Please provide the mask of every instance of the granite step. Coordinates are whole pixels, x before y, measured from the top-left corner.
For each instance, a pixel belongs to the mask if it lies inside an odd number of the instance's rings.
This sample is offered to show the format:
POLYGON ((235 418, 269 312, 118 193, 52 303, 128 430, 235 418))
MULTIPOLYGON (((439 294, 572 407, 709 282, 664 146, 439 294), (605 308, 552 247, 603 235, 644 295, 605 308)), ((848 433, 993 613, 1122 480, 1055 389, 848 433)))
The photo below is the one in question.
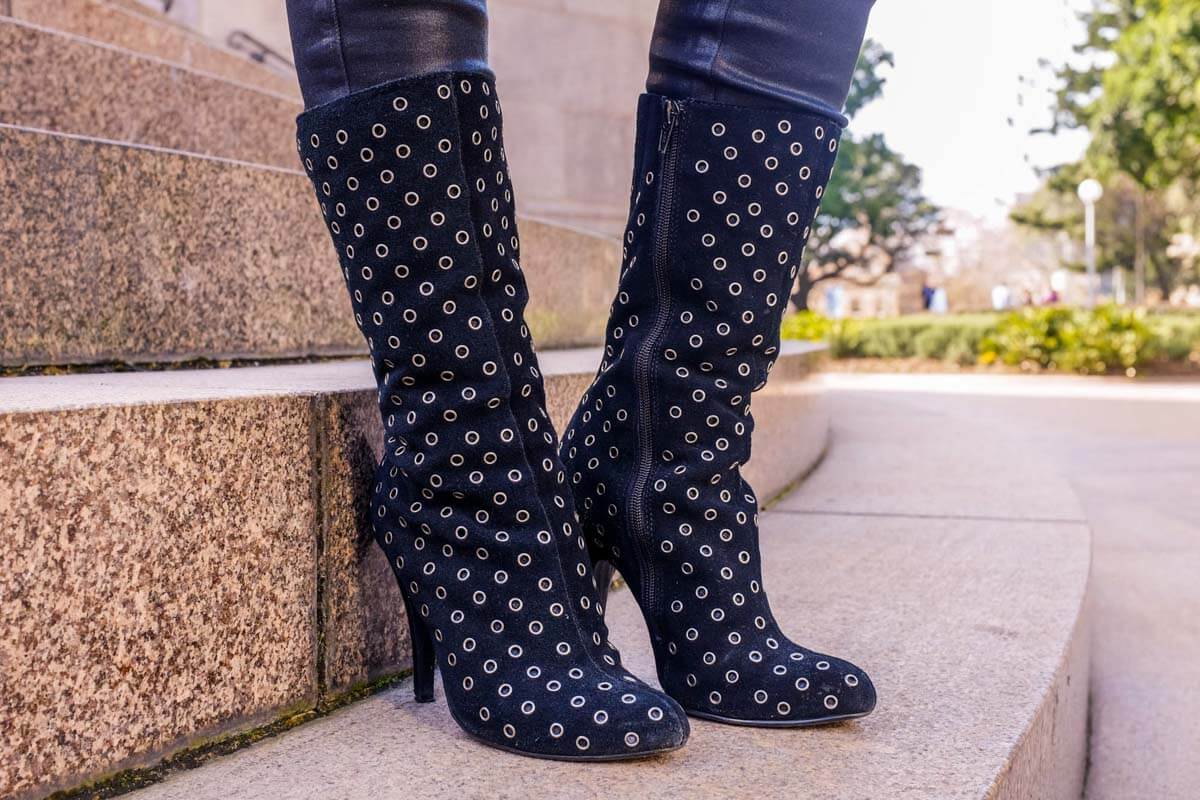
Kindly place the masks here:
POLYGON ((0 18, 0 84, 6 88, 0 99, 0 122, 24 127, 156 147, 293 170, 298 167, 295 143, 295 118, 303 106, 291 96, 252 87, 143 54, 12 19, 0 18))
MULTIPOLYGON (((363 360, 247 368, 0 378, 0 564, 0 719, 0 798, 34 798, 108 776, 121 769, 151 766, 168 755, 264 725, 301 718, 409 667, 409 647, 401 602, 385 559, 371 541, 362 510, 382 437, 369 365, 363 360)), ((778 362, 770 388, 756 396, 755 456, 748 470, 764 498, 778 493, 818 461, 826 442, 829 415, 813 373, 823 349, 792 343, 778 362)), ((560 429, 597 368, 599 348, 542 353, 551 414, 560 429)))
MULTIPOLYGON (((1042 462, 1025 457, 1040 448, 1013 420, 1001 424, 927 397, 831 391, 833 434, 830 452, 811 478, 763 515, 764 580, 777 615, 807 645, 852 656, 872 674, 881 702, 871 717, 836 727, 786 730, 738 728, 693 719, 690 743, 677 753, 640 762, 588 765, 524 759, 478 746, 461 733, 442 704, 416 705, 407 682, 313 722, 132 794, 134 800, 324 800, 337 797, 508 798, 523 800, 590 798, 800 797, 839 800, 944 800, 960 798, 1078 800, 1085 770, 1089 670, 1087 596, 1091 536, 1067 481, 1042 462), (967 481, 979 452, 1015 476, 1000 489, 1010 504, 1000 508, 983 480, 967 481), (1024 514, 1024 505, 1043 510, 1050 499, 1058 499, 1054 516, 1024 514), (895 470, 899 460, 929 468, 895 470), (986 504, 980 513, 971 513, 970 499, 986 504), (868 487, 890 489, 881 498, 868 487)), ((643 623, 628 591, 610 599, 610 627, 630 669, 649 679, 655 674, 643 623)))
MULTIPOLYGON (((0 211, 0 367, 122 362, 141 363, 358 355, 364 352, 330 243, 306 177, 300 170, 250 164, 144 145, 53 132, 0 122, 0 186, 6 201, 0 211)), ((536 341, 546 349, 600 344, 616 282, 621 252, 619 242, 532 218, 520 219, 525 268, 532 297, 528 317, 536 341)))
MULTIPOLYGON (((249 86, 284 95, 299 102, 299 89, 294 75, 286 75, 265 67, 194 32, 190 31, 147 9, 104 0, 7 0, 7 13, 13 18, 138 52, 249 86)), ((5 4, 0 4, 0 11, 5 10, 5 4)))

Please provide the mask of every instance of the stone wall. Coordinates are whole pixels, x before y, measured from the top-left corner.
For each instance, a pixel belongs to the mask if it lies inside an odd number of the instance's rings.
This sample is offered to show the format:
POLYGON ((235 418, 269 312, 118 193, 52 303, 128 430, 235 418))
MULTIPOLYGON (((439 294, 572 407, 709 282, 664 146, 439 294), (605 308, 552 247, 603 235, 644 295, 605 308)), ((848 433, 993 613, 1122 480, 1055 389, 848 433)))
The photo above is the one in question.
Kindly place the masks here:
MULTIPOLYGON (((624 224, 629 185, 636 97, 643 89, 648 60, 647 53, 657 0, 491 0, 490 55, 505 106, 510 163, 523 213, 618 236, 624 224)), ((171 16, 222 42, 233 29, 245 29, 282 53, 291 54, 282 0, 176 0, 171 16)))

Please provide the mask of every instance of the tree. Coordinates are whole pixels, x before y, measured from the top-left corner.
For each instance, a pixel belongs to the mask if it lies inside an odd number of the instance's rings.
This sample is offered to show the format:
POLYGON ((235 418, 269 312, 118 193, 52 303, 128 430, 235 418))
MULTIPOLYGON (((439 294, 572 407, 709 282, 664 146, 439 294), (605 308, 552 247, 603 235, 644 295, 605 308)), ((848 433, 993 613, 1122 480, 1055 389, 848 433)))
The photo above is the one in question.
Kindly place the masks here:
POLYGON ((1101 219, 1102 259, 1109 267, 1133 264, 1136 272, 1153 280, 1165 296, 1188 275, 1188 262, 1174 259, 1167 243, 1197 214, 1196 187, 1200 185, 1200 0, 1099 0, 1083 15, 1085 39, 1074 48, 1084 63, 1064 65, 1055 70, 1056 88, 1051 125, 1041 132, 1053 134, 1064 128, 1087 128, 1092 138, 1082 161, 1052 169, 1042 190, 1013 213, 1013 219, 1022 224, 1073 231, 1079 225, 1078 204, 1074 202, 1074 180, 1092 174, 1108 184, 1109 193, 1098 210, 1101 219))
MULTIPOLYGON (((816 284, 838 276, 863 284, 870 284, 894 268, 897 261, 938 218, 937 209, 921 194, 921 170, 889 148, 882 133, 859 138, 847 133, 840 140, 837 166, 823 196, 821 207, 813 226, 804 268, 800 271, 792 300, 798 309, 807 309, 808 296, 816 284)), ((846 105, 846 114, 851 117, 881 94, 887 79, 880 68, 893 65, 894 55, 874 41, 867 40, 859 57, 846 105)))
MULTIPOLYGON (((1131 177, 1122 172, 1107 177, 1105 195, 1097 206, 1097 267, 1102 271, 1142 263, 1145 276, 1166 296, 1183 277, 1182 263, 1171 258, 1169 249, 1176 220, 1169 204, 1160 193, 1147 192, 1131 177)), ((1061 166, 1050 171, 1043 186, 1029 198, 1014 208, 1009 217, 1016 223, 1031 229, 1047 232, 1063 232, 1076 242, 1083 239, 1083 211, 1076 194, 1077 185, 1090 174, 1085 164, 1081 162, 1061 166)), ((1063 267, 1079 271, 1085 269, 1084 261, 1064 262, 1063 267)))
POLYGON ((1056 71, 1060 84, 1056 96, 1054 127, 1087 127, 1093 136, 1085 161, 1102 175, 1123 171, 1148 190, 1164 190, 1178 180, 1200 180, 1200 60, 1200 0, 1098 0, 1097 6, 1083 15, 1087 37, 1075 50, 1090 61, 1085 67, 1067 65, 1056 71))

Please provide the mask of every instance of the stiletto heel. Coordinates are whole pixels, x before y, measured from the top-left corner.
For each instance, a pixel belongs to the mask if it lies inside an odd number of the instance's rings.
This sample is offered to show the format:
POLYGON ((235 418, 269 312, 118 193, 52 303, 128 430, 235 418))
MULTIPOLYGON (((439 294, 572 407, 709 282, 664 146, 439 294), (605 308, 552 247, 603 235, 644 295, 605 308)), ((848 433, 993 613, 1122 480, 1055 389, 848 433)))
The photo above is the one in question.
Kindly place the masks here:
POLYGON ((418 703, 427 703, 434 701, 435 652, 432 639, 424 622, 419 616, 414 605, 405 597, 404 602, 407 616, 412 647, 414 696, 418 703))
POLYGON ((615 570, 614 566, 609 562, 605 560, 597 560, 594 565, 594 570, 597 589, 601 605, 607 610, 607 599, 615 570))

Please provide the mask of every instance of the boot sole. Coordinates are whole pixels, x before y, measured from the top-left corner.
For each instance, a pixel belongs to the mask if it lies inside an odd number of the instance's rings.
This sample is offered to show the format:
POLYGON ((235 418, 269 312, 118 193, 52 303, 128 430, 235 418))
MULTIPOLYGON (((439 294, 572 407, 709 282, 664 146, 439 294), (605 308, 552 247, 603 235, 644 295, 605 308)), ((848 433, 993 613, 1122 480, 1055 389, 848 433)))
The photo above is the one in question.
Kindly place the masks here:
MULTIPOLYGON (((601 755, 581 755, 577 756, 534 753, 488 740, 471 733, 459 720, 447 703, 446 709, 461 731, 469 738, 487 747, 523 757, 545 760, 569 762, 607 762, 640 760, 676 751, 686 746, 686 740, 678 745, 647 751, 601 755)), ((431 700, 419 702, 435 702, 431 700)))
POLYGON ((571 756, 533 753, 486 740, 464 730, 463 732, 470 738, 483 745, 491 748, 524 757, 544 760, 568 762, 600 762, 637 761, 672 752, 683 748, 686 743, 656 750, 623 754, 571 756))
POLYGON ((802 720, 750 720, 727 717, 706 712, 692 710, 684 708, 685 712, 688 716, 735 726, 763 728, 792 728, 815 727, 835 724, 868 716, 871 711, 856 714, 838 715, 802 720))

